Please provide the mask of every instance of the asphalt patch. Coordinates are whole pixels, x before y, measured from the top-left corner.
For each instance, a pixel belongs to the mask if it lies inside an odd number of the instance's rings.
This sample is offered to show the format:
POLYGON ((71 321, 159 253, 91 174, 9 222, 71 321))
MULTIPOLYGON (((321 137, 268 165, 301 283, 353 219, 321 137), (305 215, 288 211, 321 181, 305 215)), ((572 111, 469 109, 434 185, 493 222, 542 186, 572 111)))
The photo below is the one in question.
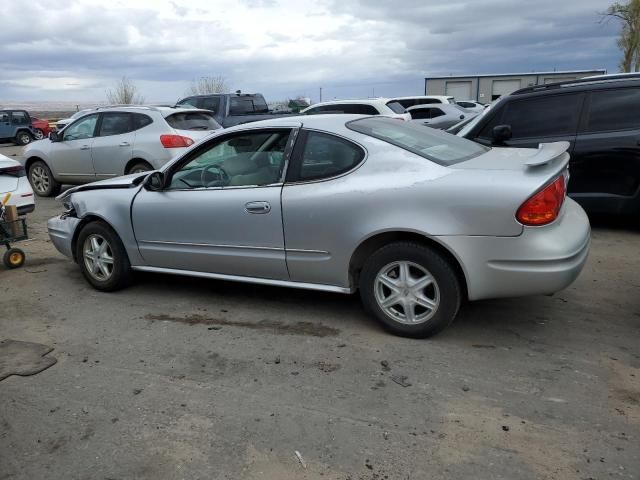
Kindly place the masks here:
POLYGON ((224 318, 219 318, 198 314, 194 314, 180 317, 164 314, 146 314, 143 319, 151 321, 169 321, 191 325, 212 325, 238 327, 264 331, 278 335, 298 335, 320 337, 336 336, 340 333, 339 329, 320 324, 309 322, 284 323, 279 321, 267 320, 266 319, 258 322, 236 321, 232 321, 224 318))
POLYGON ((53 348, 42 344, 7 339, 0 342, 0 382, 11 375, 28 376, 39 373, 55 364, 58 361, 52 357, 44 357, 53 350, 53 348))

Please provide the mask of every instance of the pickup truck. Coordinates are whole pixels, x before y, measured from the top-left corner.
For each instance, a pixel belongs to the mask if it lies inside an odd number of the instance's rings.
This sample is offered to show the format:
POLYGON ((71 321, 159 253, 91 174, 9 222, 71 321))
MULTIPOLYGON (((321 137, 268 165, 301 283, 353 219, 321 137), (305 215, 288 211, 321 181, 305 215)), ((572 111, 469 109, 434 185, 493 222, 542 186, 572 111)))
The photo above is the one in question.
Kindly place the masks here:
POLYGON ((212 111, 217 122, 225 128, 245 123, 292 115, 293 114, 278 114, 270 111, 262 94, 227 93, 225 94, 210 94, 190 96, 179 100, 176 105, 181 107, 188 106, 212 111))

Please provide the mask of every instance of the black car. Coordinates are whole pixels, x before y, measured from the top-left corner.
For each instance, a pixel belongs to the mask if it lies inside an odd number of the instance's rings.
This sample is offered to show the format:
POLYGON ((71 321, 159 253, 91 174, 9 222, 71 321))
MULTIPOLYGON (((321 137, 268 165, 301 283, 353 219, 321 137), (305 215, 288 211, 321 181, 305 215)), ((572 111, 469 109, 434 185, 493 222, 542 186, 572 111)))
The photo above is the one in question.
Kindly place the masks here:
POLYGON ((569 195, 591 213, 639 214, 640 210, 640 74, 620 74, 585 78, 577 80, 524 88, 501 98, 477 120, 462 128, 457 134, 486 145, 535 148, 542 142, 568 141, 571 145, 569 195))

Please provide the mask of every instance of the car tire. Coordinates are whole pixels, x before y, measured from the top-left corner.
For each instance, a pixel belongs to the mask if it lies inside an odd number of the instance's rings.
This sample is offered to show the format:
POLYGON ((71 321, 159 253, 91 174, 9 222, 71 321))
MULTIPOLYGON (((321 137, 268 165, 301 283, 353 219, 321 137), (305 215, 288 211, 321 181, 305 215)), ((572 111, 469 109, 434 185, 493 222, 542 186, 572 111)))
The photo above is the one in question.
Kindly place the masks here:
POLYGON ((153 168, 148 162, 144 161, 139 161, 131 165, 126 173, 127 174, 140 173, 150 171, 154 170, 153 169, 153 168))
POLYGON ((111 227, 99 220, 86 224, 79 233, 76 245, 76 257, 84 277, 97 290, 109 292, 124 288, 130 283, 132 274, 128 257, 121 240, 111 227))
POLYGON ((34 136, 36 140, 40 140, 44 138, 45 138, 44 132, 40 129, 34 129, 34 136))
POLYGON ((432 248, 413 242, 395 242, 387 245, 374 252, 366 261, 361 272, 359 285, 362 302, 366 310, 381 322, 385 329, 396 335, 414 338, 424 338, 434 335, 448 326, 454 319, 460 307, 462 296, 461 286, 455 271, 448 261, 432 248))
POLYGON ((17 133, 17 134, 15 138, 15 143, 18 145, 23 146, 29 144, 33 139, 32 135, 27 131, 26 130, 22 130, 17 133))
POLYGON ((59 194, 61 188, 61 184, 55 180, 51 171, 47 164, 40 160, 34 162, 29 166, 28 177, 29 182, 32 188, 37 195, 43 197, 50 197, 59 194))

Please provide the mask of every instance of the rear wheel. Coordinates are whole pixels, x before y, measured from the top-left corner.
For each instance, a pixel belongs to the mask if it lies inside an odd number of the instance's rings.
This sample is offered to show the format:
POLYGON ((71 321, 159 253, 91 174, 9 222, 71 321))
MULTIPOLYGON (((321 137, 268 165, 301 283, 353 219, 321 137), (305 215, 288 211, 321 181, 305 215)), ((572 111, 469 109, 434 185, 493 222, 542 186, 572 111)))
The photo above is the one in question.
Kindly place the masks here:
POLYGON ((15 248, 10 248, 4 253, 3 258, 3 262, 6 267, 10 269, 15 269, 21 267, 24 263, 26 258, 25 254, 21 249, 15 248))
POLYGON ((153 169, 150 164, 145 161, 138 161, 129 167, 127 174, 130 174, 141 173, 153 170, 153 169))
POLYGON ((37 195, 44 197, 48 197, 56 195, 61 191, 61 184, 54 179, 51 171, 47 165, 42 161, 39 160, 32 163, 29 167, 29 182, 37 195))
POLYGON ((377 318, 387 330, 398 335, 416 338, 423 338, 433 335, 448 326, 456 316, 461 302, 461 289, 455 272, 446 259, 432 249, 416 243, 404 242, 396 242, 381 248, 370 256, 362 270, 360 280, 360 294, 366 310, 377 318))
POLYGON ((22 130, 17 133, 15 140, 15 143, 22 146, 25 145, 29 144, 32 140, 32 135, 28 132, 24 130, 22 130))
POLYGON ((82 272, 87 281, 96 289, 104 291, 112 291, 120 289, 130 284, 131 274, 129 260, 123 245, 117 234, 105 223, 97 221, 88 224, 82 229, 78 237, 76 251, 76 257, 82 272))

